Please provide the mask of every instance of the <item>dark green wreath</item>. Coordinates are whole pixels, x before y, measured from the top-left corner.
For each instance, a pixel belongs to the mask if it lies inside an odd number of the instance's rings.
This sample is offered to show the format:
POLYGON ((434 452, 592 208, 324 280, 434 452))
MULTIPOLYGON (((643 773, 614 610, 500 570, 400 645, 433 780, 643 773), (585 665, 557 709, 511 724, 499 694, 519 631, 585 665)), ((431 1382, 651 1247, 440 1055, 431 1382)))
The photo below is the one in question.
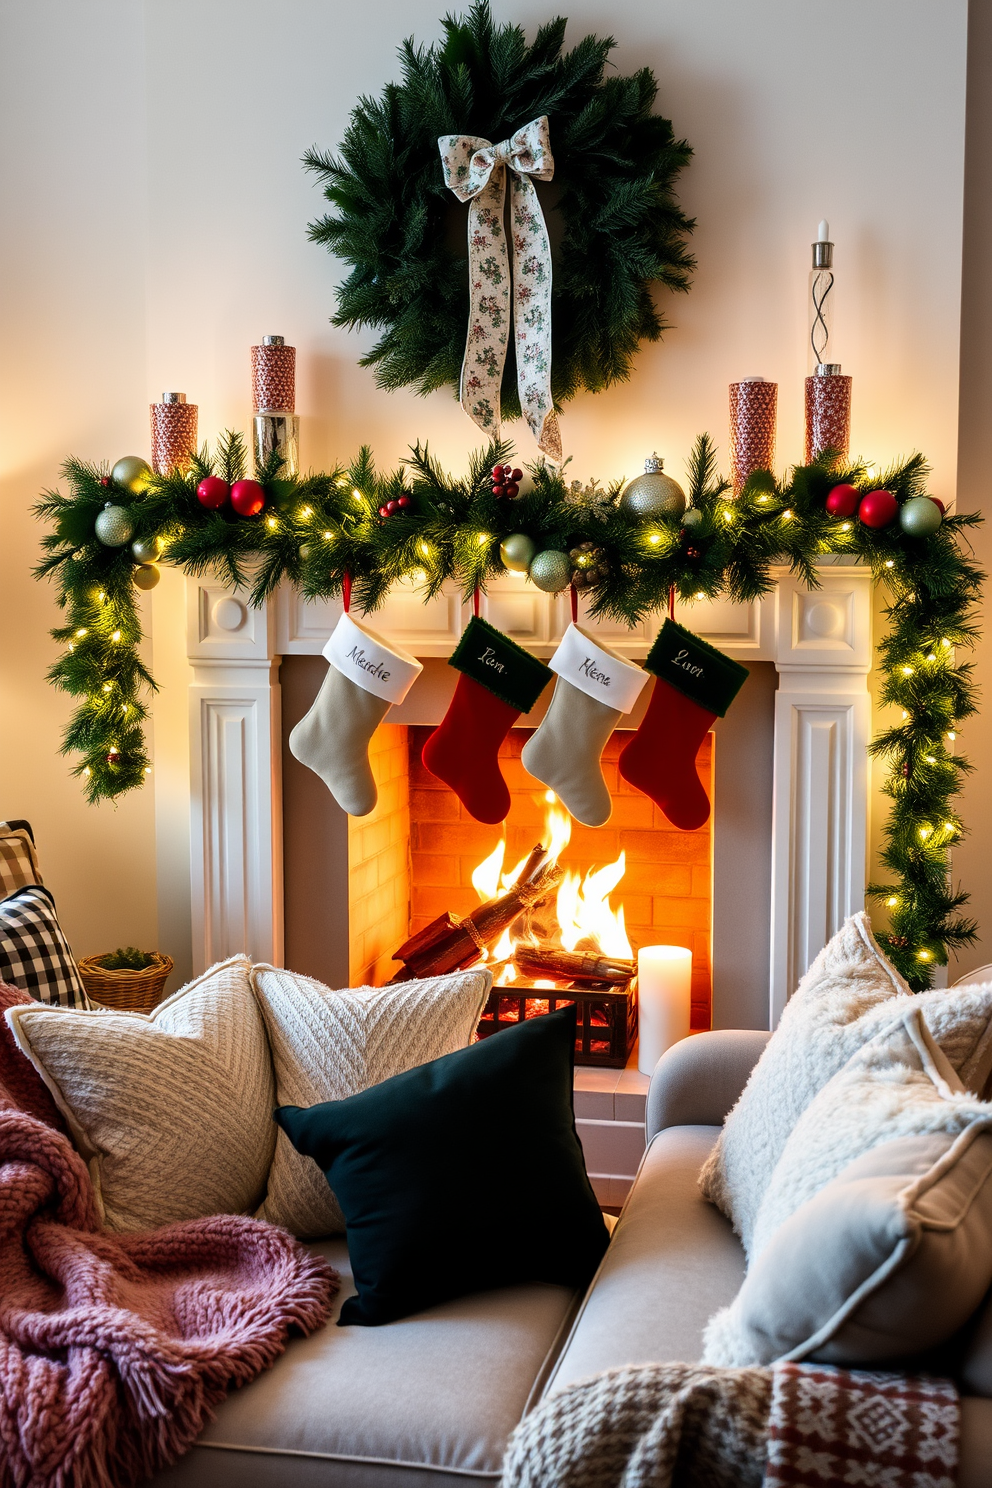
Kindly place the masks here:
MULTIPOLYGON (((541 28, 530 48, 520 26, 494 26, 487 0, 478 0, 465 18, 444 18, 444 43, 424 49, 409 39, 400 48, 403 82, 388 85, 380 99, 363 98, 354 110, 338 157, 310 150, 304 163, 321 177, 334 212, 311 224, 310 236, 353 267, 339 291, 334 325, 374 327, 384 333, 360 364, 375 367, 378 385, 389 390, 411 385, 424 394, 446 385, 458 390, 469 306, 465 213, 444 185, 437 141, 442 134, 465 132, 499 142, 536 117, 547 114, 556 175, 548 187, 539 186, 554 250, 552 393, 559 404, 583 389, 596 392, 628 376, 640 340, 658 340, 667 326, 651 295, 652 281, 685 292, 694 264, 685 242, 695 223, 681 212, 674 194, 674 181, 693 153, 685 141, 676 139, 670 121, 651 113, 658 83, 648 67, 626 77, 605 74, 614 39, 587 35, 571 52, 562 51, 567 20, 558 17, 541 28)), ((520 416, 512 349, 503 374, 502 407, 507 417, 520 416)))

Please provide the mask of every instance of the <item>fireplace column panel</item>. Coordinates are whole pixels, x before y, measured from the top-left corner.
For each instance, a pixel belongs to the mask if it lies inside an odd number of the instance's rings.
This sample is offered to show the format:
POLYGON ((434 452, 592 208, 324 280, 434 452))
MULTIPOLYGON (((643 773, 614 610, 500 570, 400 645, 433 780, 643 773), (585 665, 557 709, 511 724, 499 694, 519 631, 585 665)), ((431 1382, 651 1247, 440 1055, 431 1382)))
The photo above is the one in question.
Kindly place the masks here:
POLYGON ((244 951, 254 959, 280 964, 283 954, 282 824, 281 819, 281 719, 278 657, 274 656, 274 617, 268 605, 256 611, 220 583, 201 579, 187 579, 187 647, 193 675, 190 691, 190 738, 191 882, 194 974, 231 955, 244 951))

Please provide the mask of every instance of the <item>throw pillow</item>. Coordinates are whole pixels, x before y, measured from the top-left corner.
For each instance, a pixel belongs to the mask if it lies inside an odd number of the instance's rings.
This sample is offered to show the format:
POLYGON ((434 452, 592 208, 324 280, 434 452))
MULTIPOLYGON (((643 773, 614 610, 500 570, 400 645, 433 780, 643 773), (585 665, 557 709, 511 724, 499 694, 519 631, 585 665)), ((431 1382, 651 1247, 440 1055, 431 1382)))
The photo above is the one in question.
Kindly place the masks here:
POLYGON ((607 1247, 608 1234, 587 1176, 571 1108, 576 1009, 571 1007, 527 1021, 343 1100, 305 1109, 281 1107, 276 1117, 296 1147, 319 1163, 338 1198, 347 1222, 349 1252, 357 1294, 345 1302, 339 1322, 377 1326, 472 1292, 526 1282, 543 1282, 585 1288, 607 1247))
POLYGON ((38 884, 21 889, 0 903, 0 980, 18 986, 39 1001, 83 1009, 89 1006, 84 987, 71 952, 59 925, 53 897, 48 889, 38 884))
POLYGON ((788 1005, 700 1174, 701 1191, 731 1219, 749 1255, 757 1211, 791 1131, 814 1097, 860 1048, 904 1012, 919 1006, 929 1029, 966 1086, 980 1093, 992 1069, 992 983, 913 995, 876 944, 865 912, 851 917, 816 958, 788 1005))
POLYGON ((106 1010, 81 1011, 32 1005, 7 1008, 5 1016, 19 1045, 38 1071, 68 1123, 77 1147, 89 1162, 106 1226, 115 1231, 132 1231, 215 1214, 252 1211, 262 1198, 274 1146, 272 1067, 263 1022, 249 984, 249 961, 239 956, 214 967, 163 1002, 150 1015, 106 1010))
POLYGON ((0 982, 0 1107, 9 1104, 67 1135, 67 1127, 42 1079, 18 1047, 11 1031, 3 1015, 8 1007, 34 1005, 29 994, 15 987, 0 982))
POLYGON ((919 1008, 867 1044, 824 1088, 798 1122, 785 1147, 759 1211, 754 1236, 755 1257, 736 1300, 712 1319, 705 1338, 706 1363, 744 1365, 813 1358, 820 1362, 865 1366, 912 1357, 945 1342, 975 1312, 992 1280, 992 1109, 966 1091, 928 1032, 919 1008))
MULTIPOLYGON (((490 972, 479 969, 383 987, 333 990, 310 978, 266 965, 255 965, 250 976, 267 1031, 274 1068, 277 1105, 309 1106, 347 1098, 392 1076, 468 1045, 492 985, 490 972)), ((302 1239, 344 1232, 344 1216, 319 1167, 298 1152, 280 1129, 263 1205, 256 1216, 286 1228, 302 1239)))
POLYGON ((25 886, 39 885, 43 882, 31 832, 27 822, 9 821, 0 823, 0 900, 5 899, 25 886))

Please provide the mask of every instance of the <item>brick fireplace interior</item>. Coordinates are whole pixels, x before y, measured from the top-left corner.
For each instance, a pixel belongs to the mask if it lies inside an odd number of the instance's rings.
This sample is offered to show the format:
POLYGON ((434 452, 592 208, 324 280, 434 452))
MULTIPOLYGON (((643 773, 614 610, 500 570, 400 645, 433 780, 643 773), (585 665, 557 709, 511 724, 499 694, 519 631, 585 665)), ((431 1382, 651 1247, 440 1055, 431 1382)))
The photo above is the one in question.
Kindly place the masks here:
MULTIPOLYGON (((379 803, 368 817, 350 820, 338 809, 321 781, 284 750, 283 811, 284 816, 286 965, 334 985, 382 984, 399 968, 392 955, 404 940, 447 909, 465 915, 480 903, 471 873, 495 850, 505 829, 475 822, 450 790, 424 770, 419 757, 430 726, 386 722, 374 735, 369 755, 379 788, 379 803)), ((572 822, 571 839, 559 858, 563 868, 582 874, 625 857, 625 874, 609 898, 614 909, 622 903, 631 948, 660 943, 688 946, 693 952, 693 1027, 710 1027, 713 1014, 713 882, 720 883, 719 860, 715 865, 713 819, 695 833, 677 832, 650 801, 619 778, 615 762, 626 737, 620 732, 607 745, 602 767, 615 802, 608 825, 593 830, 572 822)), ((757 666, 759 686, 751 689, 751 726, 705 741, 696 762, 711 800, 716 779, 724 835, 737 869, 724 877, 724 960, 736 961, 738 987, 748 988, 746 928, 761 955, 766 945, 754 912, 762 909, 764 847, 756 851, 755 830, 768 840, 771 810, 760 816, 769 783, 759 774, 747 781, 748 754, 768 761, 767 735, 773 680, 757 666), (740 847, 743 842, 751 871, 742 883, 740 847), (722 776, 715 766, 727 754, 722 776)), ((513 803, 505 826, 507 870, 545 838, 546 788, 526 773, 519 756, 529 730, 513 729, 501 752, 501 765, 513 803)), ((283 739, 314 697, 326 666, 320 657, 283 659, 283 739)), ((768 971, 759 962, 752 977, 756 998, 764 997, 768 971)))

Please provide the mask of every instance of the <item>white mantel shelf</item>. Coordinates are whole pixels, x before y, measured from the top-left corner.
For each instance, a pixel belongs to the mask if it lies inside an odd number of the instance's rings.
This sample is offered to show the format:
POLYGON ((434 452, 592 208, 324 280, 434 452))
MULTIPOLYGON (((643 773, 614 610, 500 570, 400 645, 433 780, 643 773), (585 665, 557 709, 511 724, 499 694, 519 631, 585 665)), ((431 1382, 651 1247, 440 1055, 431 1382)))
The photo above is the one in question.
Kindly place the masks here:
MULTIPOLYGON (((779 673, 775 717, 769 1025, 773 1027, 804 970, 847 915, 863 906, 867 847, 870 717, 867 677, 871 666, 871 575, 860 565, 826 562, 819 569, 821 588, 807 591, 786 569, 777 570, 774 591, 746 606, 718 600, 680 607, 678 618, 724 652, 744 662, 771 661, 779 673)), ((259 611, 209 577, 187 579, 188 654, 191 666, 191 835, 194 954, 199 969, 240 950, 278 965, 282 959, 282 864, 279 660, 284 655, 319 655, 342 609, 337 602, 307 603, 285 586, 259 611)), ((450 656, 472 611, 452 585, 427 605, 414 587, 398 584, 371 623, 421 659, 450 656)), ((546 596, 523 579, 508 577, 493 582, 481 603, 481 614, 536 655, 550 657, 569 622, 568 598, 546 596)), ((592 622, 579 618, 607 644, 635 660, 644 660, 663 618, 655 615, 631 630, 614 623, 592 622)))

